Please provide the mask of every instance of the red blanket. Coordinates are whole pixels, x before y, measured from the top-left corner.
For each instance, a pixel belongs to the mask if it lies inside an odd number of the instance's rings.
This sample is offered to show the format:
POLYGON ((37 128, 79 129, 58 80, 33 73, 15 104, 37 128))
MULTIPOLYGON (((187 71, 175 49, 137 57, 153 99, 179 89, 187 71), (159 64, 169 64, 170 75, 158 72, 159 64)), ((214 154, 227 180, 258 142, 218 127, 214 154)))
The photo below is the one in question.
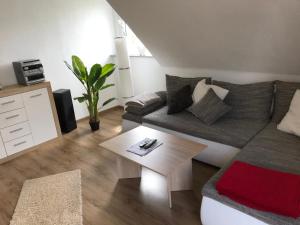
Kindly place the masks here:
POLYGON ((296 218, 300 216, 300 176, 298 175, 286 173, 258 167, 245 163, 239 161, 235 161, 224 174, 216 184, 216 188, 220 195, 224 195, 237 202, 252 208, 275 213, 296 218))

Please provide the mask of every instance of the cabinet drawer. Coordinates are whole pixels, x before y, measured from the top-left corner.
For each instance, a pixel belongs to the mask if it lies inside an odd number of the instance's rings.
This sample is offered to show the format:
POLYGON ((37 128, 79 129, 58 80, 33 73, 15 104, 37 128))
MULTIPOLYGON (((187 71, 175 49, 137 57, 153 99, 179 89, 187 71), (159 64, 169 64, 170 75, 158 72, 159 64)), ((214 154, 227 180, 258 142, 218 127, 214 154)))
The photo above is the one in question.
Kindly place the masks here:
POLYGON ((23 137, 22 137, 5 143, 5 145, 6 151, 8 156, 16 153, 29 148, 33 146, 33 142, 32 135, 28 135, 23 137))
POLYGON ((23 106, 23 102, 22 97, 19 93, 18 95, 16 95, 0 98, 0 113, 7 112, 12 110, 22 108, 23 106))
POLYGON ((4 142, 7 142, 12 140, 26 135, 31 133, 31 131, 30 126, 28 122, 23 123, 18 124, 2 129, 1 132, 2 138, 4 142))
POLYGON ((0 114, 0 128, 4 128, 9 126, 14 125, 18 123, 25 122, 27 119, 26 113, 24 108, 16 110, 15 110, 8 112, 0 114))

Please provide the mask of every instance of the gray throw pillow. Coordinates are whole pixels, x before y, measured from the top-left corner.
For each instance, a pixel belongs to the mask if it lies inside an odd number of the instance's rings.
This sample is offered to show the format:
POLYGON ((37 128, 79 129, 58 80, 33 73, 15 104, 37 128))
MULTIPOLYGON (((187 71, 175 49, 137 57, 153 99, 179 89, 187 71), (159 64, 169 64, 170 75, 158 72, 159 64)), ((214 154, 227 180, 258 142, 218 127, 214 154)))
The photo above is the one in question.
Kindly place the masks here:
POLYGON ((211 78, 207 77, 200 77, 188 78, 175 76, 167 75, 166 73, 166 81, 167 99, 168 99, 167 102, 168 107, 172 107, 173 108, 169 103, 172 102, 169 100, 176 98, 176 94, 179 90, 188 85, 189 85, 191 89, 191 92, 192 94, 198 82, 204 79, 206 79, 206 83, 209 84, 211 83, 211 78))
POLYGON ((182 111, 191 105, 192 105, 193 101, 192 98, 192 94, 190 85, 187 85, 185 86, 173 94, 172 97, 167 99, 168 110, 167 113, 170 114, 178 113, 182 111))
POLYGON ((274 89, 274 82, 264 82, 248 84, 235 84, 226 82, 218 81, 213 81, 213 84, 229 90, 228 94, 224 100, 224 104, 225 103, 233 108, 225 117, 229 118, 240 119, 253 119, 261 121, 265 121, 270 119, 271 115, 271 109, 273 97, 274 89))
POLYGON ((197 103, 189 108, 189 111, 194 114, 194 115, 205 123, 209 125, 213 124, 215 122, 224 115, 231 110, 231 107, 225 104, 216 94, 212 89, 209 89, 209 90, 202 100, 197 103))

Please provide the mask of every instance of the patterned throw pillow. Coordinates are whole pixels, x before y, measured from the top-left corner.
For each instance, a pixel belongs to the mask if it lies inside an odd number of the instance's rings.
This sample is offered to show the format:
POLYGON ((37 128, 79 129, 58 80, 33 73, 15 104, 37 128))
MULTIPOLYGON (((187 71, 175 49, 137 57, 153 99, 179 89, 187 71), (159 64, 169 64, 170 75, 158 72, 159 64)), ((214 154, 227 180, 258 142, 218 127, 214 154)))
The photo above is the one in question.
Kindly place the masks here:
POLYGON ((189 109, 191 113, 192 113, 198 118, 208 125, 211 125, 224 115, 231 110, 231 107, 225 104, 216 94, 212 89, 209 89, 209 90, 205 96, 199 102, 194 105, 189 109))

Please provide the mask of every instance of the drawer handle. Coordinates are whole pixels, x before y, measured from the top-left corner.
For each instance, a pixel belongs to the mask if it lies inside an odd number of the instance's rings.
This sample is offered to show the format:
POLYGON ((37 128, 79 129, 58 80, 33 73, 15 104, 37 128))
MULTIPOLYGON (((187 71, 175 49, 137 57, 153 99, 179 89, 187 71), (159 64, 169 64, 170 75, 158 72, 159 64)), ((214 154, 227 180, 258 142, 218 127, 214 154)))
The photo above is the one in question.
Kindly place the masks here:
POLYGON ((10 101, 4 102, 1 104, 2 106, 14 103, 15 101, 16 100, 12 100, 10 101))
POLYGON ((16 147, 26 143, 26 141, 24 141, 14 144, 14 147, 16 147))
POLYGON ((23 130, 23 128, 20 128, 13 130, 8 133, 12 133, 10 134, 23 130))
POLYGON ((20 115, 18 114, 14 115, 11 116, 7 117, 6 116, 6 120, 12 119, 18 117, 20 115))
POLYGON ((38 97, 42 95, 41 93, 38 94, 30 96, 30 98, 34 98, 38 97))

